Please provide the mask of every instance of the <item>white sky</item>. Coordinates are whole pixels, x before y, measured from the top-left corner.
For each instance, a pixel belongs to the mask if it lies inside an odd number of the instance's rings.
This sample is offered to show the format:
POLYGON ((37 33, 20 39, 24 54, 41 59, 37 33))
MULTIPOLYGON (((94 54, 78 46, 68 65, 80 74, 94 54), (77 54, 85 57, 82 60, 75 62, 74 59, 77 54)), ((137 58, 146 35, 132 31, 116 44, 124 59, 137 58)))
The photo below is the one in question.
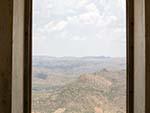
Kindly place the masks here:
POLYGON ((126 45, 126 29, 125 0, 34 0, 33 15, 33 55, 44 56, 54 56, 58 57, 67 56, 74 56, 78 57, 87 56, 100 56, 121 57, 125 57, 126 45))

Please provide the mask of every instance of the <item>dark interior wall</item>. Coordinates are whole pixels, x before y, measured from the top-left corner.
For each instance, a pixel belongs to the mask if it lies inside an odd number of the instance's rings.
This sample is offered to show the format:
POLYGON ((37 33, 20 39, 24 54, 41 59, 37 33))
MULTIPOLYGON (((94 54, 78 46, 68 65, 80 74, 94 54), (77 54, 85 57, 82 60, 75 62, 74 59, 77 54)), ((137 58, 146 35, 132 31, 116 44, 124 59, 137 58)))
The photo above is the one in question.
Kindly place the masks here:
POLYGON ((11 113, 11 91, 12 69, 12 32, 13 10, 13 0, 0 0, 0 113, 11 113))
POLYGON ((150 0, 145 0, 145 16, 146 14, 145 19, 145 21, 146 25, 145 23, 146 27, 145 29, 146 37, 146 47, 145 45, 146 49, 146 113, 150 113, 150 0))

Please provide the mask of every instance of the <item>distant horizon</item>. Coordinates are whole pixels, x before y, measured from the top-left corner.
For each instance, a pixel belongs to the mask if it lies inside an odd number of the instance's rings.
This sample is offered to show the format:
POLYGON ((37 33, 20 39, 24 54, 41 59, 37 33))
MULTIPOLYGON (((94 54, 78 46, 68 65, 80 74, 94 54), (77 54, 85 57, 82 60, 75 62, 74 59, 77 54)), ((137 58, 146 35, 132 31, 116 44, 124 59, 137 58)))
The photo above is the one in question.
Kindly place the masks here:
POLYGON ((79 58, 90 57, 88 58, 93 57, 99 57, 103 58, 101 57, 106 58, 126 58, 126 55, 125 57, 123 56, 116 57, 110 56, 55 56, 41 55, 32 55, 32 57, 45 57, 58 58, 68 58, 66 57, 70 58, 68 57, 73 58, 79 58))

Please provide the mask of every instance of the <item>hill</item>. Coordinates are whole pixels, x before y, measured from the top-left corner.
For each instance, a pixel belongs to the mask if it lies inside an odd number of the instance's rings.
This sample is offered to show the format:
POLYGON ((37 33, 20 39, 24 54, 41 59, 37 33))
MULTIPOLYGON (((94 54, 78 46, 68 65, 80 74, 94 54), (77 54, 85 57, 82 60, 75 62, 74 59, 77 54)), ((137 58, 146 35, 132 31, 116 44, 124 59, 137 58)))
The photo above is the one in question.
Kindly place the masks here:
POLYGON ((57 58, 49 57, 39 58, 35 57, 33 61, 33 113, 125 113, 126 109, 126 81, 125 62, 123 58, 96 57, 72 58, 74 57, 68 58, 57 58))

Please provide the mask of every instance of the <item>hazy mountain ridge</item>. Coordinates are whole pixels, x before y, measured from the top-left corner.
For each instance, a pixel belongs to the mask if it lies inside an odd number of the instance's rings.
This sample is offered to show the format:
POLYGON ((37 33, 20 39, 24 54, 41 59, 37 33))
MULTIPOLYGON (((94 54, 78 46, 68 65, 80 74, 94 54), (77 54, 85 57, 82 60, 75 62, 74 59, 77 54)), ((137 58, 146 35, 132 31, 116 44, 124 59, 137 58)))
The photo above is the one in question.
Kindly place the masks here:
POLYGON ((55 73, 59 72, 67 74, 74 73, 80 74, 85 73, 91 73, 96 72, 102 70, 106 68, 108 70, 121 70, 126 68, 125 63, 125 58, 114 58, 101 56, 99 57, 59 57, 61 58, 53 57, 33 57, 33 67, 38 68, 38 69, 41 68, 47 69, 53 73, 54 71, 55 73))

